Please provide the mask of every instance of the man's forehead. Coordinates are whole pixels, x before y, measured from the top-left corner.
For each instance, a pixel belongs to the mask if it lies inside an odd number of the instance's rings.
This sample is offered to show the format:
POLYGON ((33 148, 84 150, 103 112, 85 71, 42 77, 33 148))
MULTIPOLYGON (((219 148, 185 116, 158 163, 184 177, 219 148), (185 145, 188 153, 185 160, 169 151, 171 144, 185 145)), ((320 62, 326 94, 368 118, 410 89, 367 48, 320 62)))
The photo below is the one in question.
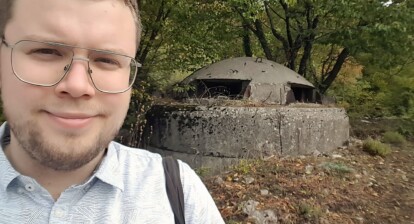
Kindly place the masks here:
POLYGON ((125 6, 124 2, 120 0, 18 0, 15 9, 16 14, 10 22, 6 30, 6 38, 13 42, 23 39, 34 39, 44 41, 59 42, 87 48, 108 49, 125 49, 118 52, 129 55, 135 55, 136 45, 136 24, 132 13, 129 7, 125 6), (34 36, 39 36, 43 38, 31 38, 34 36), (28 6, 32 10, 26 10, 28 6), (132 43, 135 47, 130 47, 132 43))

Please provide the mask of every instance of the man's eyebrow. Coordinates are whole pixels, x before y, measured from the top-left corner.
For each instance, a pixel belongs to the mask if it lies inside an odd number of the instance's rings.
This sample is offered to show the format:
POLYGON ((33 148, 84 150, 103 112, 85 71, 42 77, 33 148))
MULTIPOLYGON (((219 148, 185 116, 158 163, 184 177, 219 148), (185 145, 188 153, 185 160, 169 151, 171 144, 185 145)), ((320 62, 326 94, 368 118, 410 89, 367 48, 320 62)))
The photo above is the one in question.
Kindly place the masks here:
POLYGON ((50 37, 37 35, 28 35, 21 38, 24 40, 29 40, 40 41, 47 42, 62 43, 61 41, 58 41, 58 39, 50 37))
POLYGON ((61 44, 65 44, 70 46, 82 48, 92 50, 97 50, 97 51, 113 53, 123 55, 128 56, 127 52, 124 50, 120 48, 114 48, 108 47, 100 48, 90 47, 78 46, 71 43, 68 43, 64 41, 62 41, 57 38, 44 36, 36 35, 28 35, 24 37, 23 38, 23 39, 28 40, 40 41, 45 42, 56 43, 61 44))
POLYGON ((117 48, 87 48, 89 49, 105 52, 113 53, 123 55, 128 56, 128 55, 123 49, 117 48))

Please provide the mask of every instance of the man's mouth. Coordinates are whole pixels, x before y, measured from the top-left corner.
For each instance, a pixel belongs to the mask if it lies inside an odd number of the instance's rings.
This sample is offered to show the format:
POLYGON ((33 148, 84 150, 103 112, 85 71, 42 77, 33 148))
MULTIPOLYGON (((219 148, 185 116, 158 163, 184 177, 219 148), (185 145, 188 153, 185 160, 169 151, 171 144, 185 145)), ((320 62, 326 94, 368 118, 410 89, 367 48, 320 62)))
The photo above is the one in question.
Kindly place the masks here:
POLYGON ((96 116, 91 114, 74 112, 53 112, 45 111, 47 115, 52 121, 52 122, 61 127, 68 129, 76 129, 83 128, 89 125, 93 120, 96 116))

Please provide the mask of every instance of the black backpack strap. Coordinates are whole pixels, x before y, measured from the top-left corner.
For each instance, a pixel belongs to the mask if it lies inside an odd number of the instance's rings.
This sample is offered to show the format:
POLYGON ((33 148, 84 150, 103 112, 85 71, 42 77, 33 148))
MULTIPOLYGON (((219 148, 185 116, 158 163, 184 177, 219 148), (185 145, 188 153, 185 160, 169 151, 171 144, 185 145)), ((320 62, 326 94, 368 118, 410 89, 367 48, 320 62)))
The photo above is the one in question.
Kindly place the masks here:
POLYGON ((164 157, 162 161, 163 163, 164 170, 166 181, 166 189, 167 193, 174 215, 176 224, 185 224, 184 211, 184 200, 183 189, 180 177, 180 172, 179 165, 177 160, 169 156, 170 157, 164 157))

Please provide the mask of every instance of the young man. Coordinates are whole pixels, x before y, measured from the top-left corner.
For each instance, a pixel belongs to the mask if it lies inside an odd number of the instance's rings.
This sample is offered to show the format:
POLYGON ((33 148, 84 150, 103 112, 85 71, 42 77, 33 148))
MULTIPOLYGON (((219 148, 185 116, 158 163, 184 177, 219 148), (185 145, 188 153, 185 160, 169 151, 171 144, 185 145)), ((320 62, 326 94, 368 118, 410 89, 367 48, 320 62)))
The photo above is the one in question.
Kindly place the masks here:
MULTIPOLYGON (((120 128, 127 113, 132 85, 139 64, 133 59, 139 42, 140 26, 136 3, 132 0, 0 0, 0 30, 1 34, 0 71, 0 85, 4 111, 7 121, 0 129, 1 148, 0 153, 0 223, 174 223, 174 216, 167 196, 161 156, 143 150, 128 148, 112 141, 120 128)), ((186 223, 224 223, 210 195, 196 174, 186 164, 179 162, 181 177, 184 192, 185 216, 186 223)))

